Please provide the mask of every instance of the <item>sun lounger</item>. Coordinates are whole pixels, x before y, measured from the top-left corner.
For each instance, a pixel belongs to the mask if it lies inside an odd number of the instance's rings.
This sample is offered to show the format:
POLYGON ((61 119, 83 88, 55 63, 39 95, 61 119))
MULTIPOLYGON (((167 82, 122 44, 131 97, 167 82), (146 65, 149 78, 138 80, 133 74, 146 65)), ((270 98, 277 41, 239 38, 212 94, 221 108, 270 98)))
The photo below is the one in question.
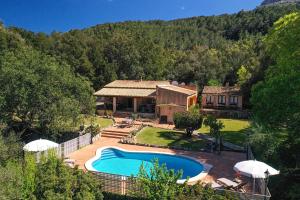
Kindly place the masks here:
POLYGON ((237 191, 245 192, 244 188, 243 190, 243 185, 244 187, 247 183, 248 182, 243 182, 237 183, 233 181, 226 178, 221 178, 217 179, 218 180, 216 181, 225 186, 225 189, 229 189, 237 191))
POLYGON ((239 184, 230 180, 226 178, 220 178, 216 180, 218 181, 217 182, 225 186, 236 187, 239 185, 239 184))
POLYGON ((242 192, 246 192, 244 188, 243 187, 248 183, 246 182, 242 182, 237 185, 239 186, 233 187, 234 190, 242 192))
POLYGON ((211 184, 211 187, 215 189, 218 189, 223 188, 223 185, 221 185, 213 181, 211 184))

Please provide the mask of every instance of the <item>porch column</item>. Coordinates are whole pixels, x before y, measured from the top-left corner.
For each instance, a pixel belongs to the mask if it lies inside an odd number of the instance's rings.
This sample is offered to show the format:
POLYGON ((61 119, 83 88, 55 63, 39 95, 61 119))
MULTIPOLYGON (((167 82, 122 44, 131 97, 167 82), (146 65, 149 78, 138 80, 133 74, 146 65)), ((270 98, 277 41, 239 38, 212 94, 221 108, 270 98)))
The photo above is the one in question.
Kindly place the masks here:
POLYGON ((134 108, 134 113, 138 112, 137 111, 137 98, 133 98, 133 102, 134 106, 133 104, 134 108))
POLYGON ((117 112, 116 111, 116 106, 117 108, 116 101, 117 101, 116 97, 113 97, 113 113, 117 112))
POLYGON ((229 107, 230 105, 230 95, 228 94, 225 95, 226 107, 229 107))

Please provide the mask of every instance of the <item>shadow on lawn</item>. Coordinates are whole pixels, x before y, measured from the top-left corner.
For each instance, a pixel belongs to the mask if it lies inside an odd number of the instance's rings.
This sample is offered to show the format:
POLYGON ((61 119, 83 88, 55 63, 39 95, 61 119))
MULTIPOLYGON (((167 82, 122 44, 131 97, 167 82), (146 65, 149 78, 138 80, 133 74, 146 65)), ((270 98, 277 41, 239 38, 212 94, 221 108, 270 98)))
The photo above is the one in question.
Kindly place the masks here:
POLYGON ((170 141, 167 145, 167 146, 178 147, 190 148, 194 150, 198 150, 204 147, 206 143, 205 141, 196 137, 188 137, 185 132, 167 131, 159 131, 159 137, 170 141))
MULTIPOLYGON (((244 146, 247 140, 247 132, 251 131, 250 130, 250 128, 246 128, 236 131, 221 131, 222 133, 223 139, 224 141, 232 143, 237 145, 244 146)), ((208 135, 210 134, 206 132, 204 133, 199 132, 202 134, 206 134, 208 135)))

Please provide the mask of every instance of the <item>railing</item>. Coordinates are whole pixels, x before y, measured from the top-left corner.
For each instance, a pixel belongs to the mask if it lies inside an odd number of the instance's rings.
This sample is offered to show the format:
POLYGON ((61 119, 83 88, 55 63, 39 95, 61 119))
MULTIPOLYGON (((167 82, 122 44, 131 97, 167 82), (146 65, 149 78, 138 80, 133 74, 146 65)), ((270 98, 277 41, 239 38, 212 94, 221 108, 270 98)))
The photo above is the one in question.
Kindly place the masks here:
MULTIPOLYGON (((265 180, 261 178, 257 178, 259 179, 255 179, 255 186, 254 186, 256 193, 244 193, 236 191, 226 190, 220 189, 216 189, 217 191, 222 192, 226 192, 233 195, 234 197, 245 200, 269 200, 271 197, 271 195, 268 188, 265 190, 265 180)), ((254 160, 255 158, 253 154, 250 146, 247 146, 247 156, 248 160, 254 160)))
POLYGON ((102 184, 102 190, 106 192, 114 193, 124 195, 128 195, 132 192, 136 191, 137 189, 134 179, 130 177, 112 174, 105 173, 99 172, 91 172, 98 178, 99 178, 102 184))
MULTIPOLYGON (((123 195, 130 195, 137 191, 142 191, 142 189, 137 187, 136 184, 135 179, 131 177, 105 173, 99 172, 91 172, 101 181, 102 185, 102 190, 105 192, 113 193, 123 195)), ((222 195, 229 195, 237 199, 246 200, 269 200, 271 196, 269 193, 266 195, 258 194, 246 193, 235 191, 220 189, 215 189, 216 192, 222 195)))
MULTIPOLYGON (((86 133, 86 134, 75 138, 62 143, 56 148, 54 149, 49 150, 52 151, 56 152, 58 158, 63 158, 67 156, 71 153, 81 148, 90 144, 91 144, 91 133, 86 133)), ((48 155, 48 151, 43 151, 41 152, 36 152, 35 155, 37 162, 39 162, 42 156, 46 156, 48 155)))
POLYGON ((267 195, 257 194, 247 193, 235 191, 220 189, 215 189, 216 192, 220 194, 226 194, 231 196, 237 199, 246 200, 269 200, 271 196, 269 192, 267 195))

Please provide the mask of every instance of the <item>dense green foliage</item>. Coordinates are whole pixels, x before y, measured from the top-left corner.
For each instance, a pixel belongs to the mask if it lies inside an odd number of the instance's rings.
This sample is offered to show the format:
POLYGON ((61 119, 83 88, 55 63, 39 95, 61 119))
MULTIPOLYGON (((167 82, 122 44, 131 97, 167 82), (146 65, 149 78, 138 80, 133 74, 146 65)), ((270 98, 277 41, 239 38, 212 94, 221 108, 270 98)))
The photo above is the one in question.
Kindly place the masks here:
POLYGON ((173 118, 175 126, 178 129, 185 129, 188 136, 191 136, 194 130, 201 128, 203 120, 203 116, 200 113, 198 109, 197 112, 190 112, 192 111, 186 112, 178 112, 174 114, 173 118))
POLYGON ((58 63, 55 59, 31 49, 25 48, 21 48, 16 51, 7 51, 0 55, 0 84, 2 88, 0 92, 0 120, 19 132, 22 132, 28 129, 35 129, 55 139, 57 134, 68 130, 78 119, 79 113, 91 113, 93 110, 93 99, 91 95, 93 91, 88 81, 81 77, 76 77, 67 65, 62 63, 58 63))
POLYGON ((281 167, 281 174, 272 188, 273 195, 278 199, 300 199, 299 191, 295 188, 300 188, 299 179, 300 151, 300 74, 300 46, 298 41, 300 40, 300 12, 287 15, 276 22, 272 30, 265 39, 268 54, 275 60, 274 65, 267 70, 265 79, 254 86, 251 101, 253 105, 254 119, 263 129, 258 131, 254 130, 255 134, 251 137, 254 144, 254 150, 266 160, 281 167), (266 144, 269 151, 262 150, 262 144, 266 144))
POLYGON ((158 160, 153 161, 153 167, 150 169, 150 173, 147 172, 147 166, 141 165, 139 173, 136 179, 136 184, 140 190, 135 191, 131 194, 136 197, 140 197, 141 199, 156 200, 183 200, 187 199, 196 200, 208 200, 212 199, 219 200, 229 200, 235 198, 225 195, 221 195, 217 194, 213 189, 209 187, 205 187, 199 183, 192 186, 189 186, 186 182, 182 184, 177 184, 177 180, 179 180, 182 176, 182 171, 175 172, 174 170, 168 170, 165 164, 160 165, 158 160))
POLYGON ((13 152, 20 152, 22 151, 20 143, 11 136, 9 140, 0 138, 0 149, 1 153, 0 168, 0 182, 1 186, 0 191, 0 199, 26 199, 31 200, 38 199, 56 199, 99 200, 103 199, 101 188, 101 181, 93 176, 78 169, 72 169, 69 167, 65 166, 62 160, 58 159, 50 153, 47 158, 43 158, 38 164, 32 155, 28 154, 27 153, 24 159, 22 154, 10 154, 13 152))
POLYGON ((100 180, 90 175, 85 173, 81 170, 76 169, 72 169, 64 165, 62 161, 54 157, 51 157, 37 165, 37 171, 35 175, 35 187, 34 194, 37 199, 73 199, 80 200, 87 199, 102 200, 103 198, 101 190, 101 182, 100 180))
POLYGON ((242 65, 252 74, 256 73, 266 65, 262 46, 260 41, 261 35, 265 35, 276 20, 282 16, 297 9, 295 5, 288 6, 268 7, 259 8, 253 11, 242 11, 236 14, 205 17, 196 17, 171 21, 128 22, 99 25, 82 30, 73 30, 66 33, 59 33, 55 32, 48 36, 42 33, 35 34, 28 31, 16 28, 10 28, 12 32, 18 33, 25 39, 26 43, 41 51, 69 64, 74 72, 86 77, 93 83, 94 90, 115 79, 169 79, 187 82, 197 82, 201 85, 206 84, 210 79, 214 79, 221 83, 228 81, 232 84, 237 83, 237 71, 242 65))
MULTIPOLYGON (((204 84, 219 85, 228 82, 241 85, 247 102, 252 85, 260 81, 253 89, 252 101, 253 106, 254 120, 264 128, 262 132, 258 130, 251 136, 254 150, 258 150, 265 160, 281 168, 280 180, 272 182, 273 199, 299 199, 298 184, 294 175, 299 174, 300 90, 299 19, 299 13, 291 14, 279 20, 269 34, 265 36, 276 21, 281 17, 292 12, 299 10, 299 5, 288 5, 258 8, 252 11, 242 11, 236 14, 193 18, 169 21, 128 22, 100 25, 82 30, 74 30, 64 33, 55 32, 50 35, 35 33, 17 28, 5 28, 0 22, 0 119, 1 136, 0 141, 0 199, 84 199, 102 199, 99 183, 87 174, 67 168, 59 160, 52 158, 37 165, 30 159, 22 160, 19 139, 34 138, 30 134, 38 132, 44 136, 56 140, 74 127, 80 114, 90 114, 93 110, 92 91, 111 81, 117 79, 166 79, 198 83, 200 90, 204 84)), ((221 199, 225 197, 216 196, 212 190, 197 186, 193 187, 177 186, 171 188, 164 182, 169 179, 173 185, 175 180, 173 175, 165 169, 161 169, 163 174, 172 175, 161 179, 162 190, 156 190, 162 197, 166 197, 166 191, 170 192, 170 199, 198 199, 199 195, 205 194, 202 199, 221 199)), ((189 113, 175 118, 175 123, 178 128, 190 128, 186 131, 190 134, 202 124, 202 117, 194 113, 189 113)), ((148 189, 154 185, 147 180, 145 185, 148 189)), ((155 194, 148 190, 151 197, 155 194)))

